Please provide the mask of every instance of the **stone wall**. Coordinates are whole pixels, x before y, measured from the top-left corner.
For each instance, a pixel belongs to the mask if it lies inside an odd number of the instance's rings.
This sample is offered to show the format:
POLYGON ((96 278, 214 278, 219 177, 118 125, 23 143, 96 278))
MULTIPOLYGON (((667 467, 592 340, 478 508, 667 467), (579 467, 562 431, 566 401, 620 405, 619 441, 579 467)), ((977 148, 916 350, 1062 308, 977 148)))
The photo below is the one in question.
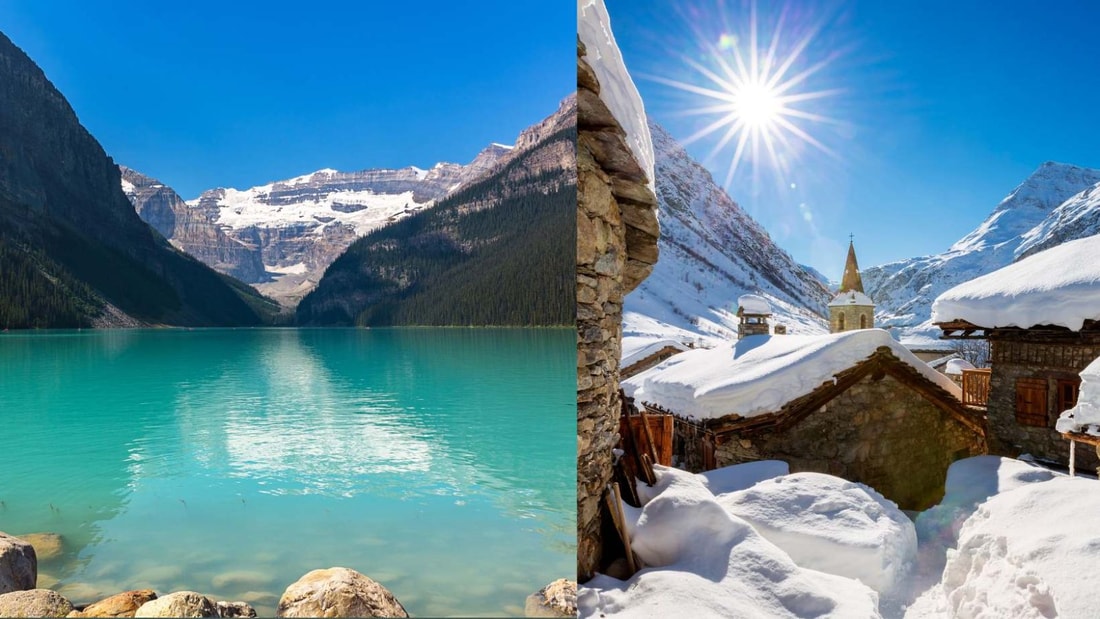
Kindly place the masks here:
POLYGON ((834 307, 829 307, 830 319, 830 332, 835 333, 860 329, 860 316, 863 316, 865 320, 865 328, 874 328, 874 306, 866 306, 850 305, 852 306, 834 307), (844 317, 844 328, 840 329, 840 316, 842 313, 844 317))
POLYGON ((925 509, 942 499, 947 468, 955 460, 986 452, 985 440, 982 436, 896 379, 888 375, 877 381, 868 376, 786 431, 763 433, 747 438, 734 437, 722 441, 717 450, 717 466, 763 459, 787 460, 792 472, 807 471, 827 473, 869 485, 904 509, 925 509))
MULTIPOLYGON (((1068 466, 1069 443, 1053 428, 1059 414, 1056 388, 1058 379, 1077 379, 1081 370, 1100 355, 1100 338, 1095 334, 1075 334, 1067 337, 1074 341, 1054 342, 997 339, 992 342, 992 367, 990 397, 988 403, 988 418, 991 452, 1014 457, 1026 453, 1068 466), (1016 422, 1016 383, 1018 378, 1032 378, 1045 379, 1048 385, 1048 427, 1023 426, 1016 422)), ((1100 464, 1094 449, 1079 445, 1076 452, 1078 469, 1096 469, 1100 464)))
POLYGON ((586 60, 584 46, 578 41, 578 132, 577 289, 578 360, 577 365, 578 448, 577 488, 578 578, 584 582, 602 565, 603 492, 612 478, 612 449, 618 442, 618 418, 620 409, 618 364, 621 357, 621 314, 623 297, 648 275, 657 259, 657 201, 647 184, 647 178, 624 140, 625 132, 598 96, 599 84, 586 60))

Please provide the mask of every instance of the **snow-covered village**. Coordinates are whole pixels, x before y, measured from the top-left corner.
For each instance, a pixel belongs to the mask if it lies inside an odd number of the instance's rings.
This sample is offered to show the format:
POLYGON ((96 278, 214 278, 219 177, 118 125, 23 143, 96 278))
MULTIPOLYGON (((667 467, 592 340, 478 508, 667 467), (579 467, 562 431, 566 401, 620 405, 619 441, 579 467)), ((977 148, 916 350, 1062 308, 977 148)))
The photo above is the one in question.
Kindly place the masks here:
MULTIPOLYGON (((580 617, 1088 618, 1100 615, 1095 596, 1100 580, 1100 330, 1100 170, 1041 159, 966 220, 946 251, 861 268, 860 263, 896 241, 847 233, 815 263, 792 257, 776 233, 730 195, 759 199, 737 173, 760 143, 759 159, 790 170, 782 150, 801 140, 814 150, 809 128, 817 115, 796 105, 832 94, 828 89, 802 94, 799 88, 828 63, 797 58, 826 27, 792 39, 790 57, 751 24, 751 37, 708 35, 710 26, 734 32, 737 15, 761 21, 754 2, 741 12, 710 14, 695 5, 677 13, 706 44, 696 55, 667 36, 639 40, 642 25, 673 31, 652 3, 578 0, 578 606, 580 617), (716 111, 717 165, 688 150, 699 134, 684 136, 656 121, 649 92, 661 85, 718 100, 669 118, 716 111), (635 50, 677 58, 708 81, 707 87, 632 66, 635 50)), ((788 26, 804 15, 786 3, 776 22, 788 26)), ((907 225, 898 213, 890 233, 905 242, 907 225)), ((892 219, 889 213, 867 212, 845 217, 892 219)))

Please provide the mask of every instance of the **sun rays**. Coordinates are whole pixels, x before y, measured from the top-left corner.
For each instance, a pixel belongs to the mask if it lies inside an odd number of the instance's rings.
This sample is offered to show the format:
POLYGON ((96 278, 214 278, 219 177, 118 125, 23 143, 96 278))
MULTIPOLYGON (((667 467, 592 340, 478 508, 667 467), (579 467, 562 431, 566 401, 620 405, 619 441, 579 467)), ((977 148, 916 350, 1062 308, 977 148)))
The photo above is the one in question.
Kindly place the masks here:
POLYGON ((723 184, 728 188, 740 166, 746 162, 752 165, 755 180, 761 163, 770 163, 779 183, 784 183, 791 162, 807 145, 831 157, 838 154, 810 132, 818 124, 841 124, 821 110, 820 100, 840 94, 843 89, 811 87, 811 83, 841 52, 835 51, 814 62, 808 49, 819 31, 819 26, 797 36, 787 23, 788 9, 783 9, 773 26, 766 29, 766 42, 761 40, 757 10, 754 2, 750 10, 747 38, 725 32, 716 37, 706 35, 696 19, 691 21, 703 62, 684 54, 682 59, 689 70, 683 80, 647 74, 645 78, 697 96, 701 104, 679 110, 682 115, 716 117, 682 141, 685 146, 711 136, 717 139, 707 156, 708 161, 732 149, 723 184), (780 50, 789 40, 795 43, 788 49, 780 50))

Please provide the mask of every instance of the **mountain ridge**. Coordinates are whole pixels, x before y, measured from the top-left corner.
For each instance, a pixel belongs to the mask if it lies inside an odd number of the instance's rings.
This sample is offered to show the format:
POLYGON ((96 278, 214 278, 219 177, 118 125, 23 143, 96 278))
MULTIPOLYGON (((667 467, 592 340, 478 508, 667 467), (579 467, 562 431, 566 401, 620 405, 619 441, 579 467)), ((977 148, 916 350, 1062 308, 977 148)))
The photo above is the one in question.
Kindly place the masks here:
POLYGON ((35 63, 5 35, 0 33, 0 138, 0 241, 5 245, 9 262, 24 276, 0 289, 0 301, 6 326, 73 327, 104 325, 166 324, 196 326, 257 325, 267 320, 267 302, 256 293, 174 248, 140 219, 121 189, 121 172, 94 137, 81 124, 70 104, 35 63), (62 307, 56 301, 69 308, 56 315, 14 316, 29 307, 62 307))
POLYGON ((576 96, 569 96, 550 117, 526 130, 517 144, 490 173, 452 193, 431 206, 390 225, 374 230, 354 243, 330 265, 320 283, 298 306, 298 322, 305 325, 509 325, 522 326, 571 324, 575 317, 575 289, 572 278, 575 266, 576 154, 576 96))
MULTIPOLYGON (((166 187, 151 193, 147 188, 163 184, 153 179, 136 191, 136 177, 123 185, 136 210, 174 244, 217 270, 242 279, 264 294, 279 300, 286 307, 293 308, 320 280, 326 268, 358 238, 378 228, 403 219, 505 167, 544 138, 563 129, 563 120, 575 114, 575 94, 561 99, 556 112, 521 131, 512 147, 494 141, 480 151, 468 165, 440 162, 426 170, 411 165, 403 168, 371 168, 347 173, 328 168, 242 190, 224 187, 205 190, 199 197, 182 202, 166 187)), ((536 174, 562 165, 560 153, 545 160, 528 160, 526 173, 536 174)))
POLYGON ((931 304, 939 294, 954 286, 1007 265, 1025 256, 1058 243, 1100 232, 1100 216, 1081 219, 1089 209, 1076 209, 1072 218, 1063 207, 1082 194, 1097 192, 1096 185, 1100 183, 1100 170, 1049 161, 1041 165, 1002 200, 978 226, 942 253, 896 261, 864 270, 863 277, 867 293, 876 303, 876 323, 894 328, 898 337, 915 336, 938 337, 939 332, 930 322, 931 304), (1092 227, 1081 224, 1074 233, 1055 235, 1062 227, 1056 222, 1060 216, 1073 221, 1092 221, 1092 227))

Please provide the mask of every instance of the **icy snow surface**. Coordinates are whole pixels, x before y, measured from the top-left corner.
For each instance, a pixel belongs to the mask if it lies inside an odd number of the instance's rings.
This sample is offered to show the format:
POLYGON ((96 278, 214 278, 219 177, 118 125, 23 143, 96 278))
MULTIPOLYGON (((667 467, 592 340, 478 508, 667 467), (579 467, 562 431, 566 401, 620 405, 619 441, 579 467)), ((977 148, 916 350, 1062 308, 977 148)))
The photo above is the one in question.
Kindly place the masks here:
POLYGON ((659 477, 654 496, 639 510, 630 510, 628 526, 634 549, 646 567, 625 582, 601 574, 579 587, 578 602, 580 617, 632 617, 751 618, 879 618, 876 592, 854 580, 799 567, 786 553, 759 534, 749 523, 727 512, 696 475, 665 467, 655 467, 659 477))
POLYGON ((751 336, 734 343, 727 343, 708 350, 691 350, 676 356, 622 382, 624 391, 639 402, 651 402, 680 414, 703 419, 735 414, 747 417, 775 411, 788 402, 811 392, 840 372, 867 358, 880 346, 889 347, 894 355, 957 397, 962 397, 959 387, 923 362, 881 329, 868 329, 825 335, 809 335, 751 336))
POLYGON ((822 474, 798 473, 764 480, 736 492, 714 496, 716 478, 742 486, 764 469, 783 470, 774 464, 754 463, 708 472, 709 491, 704 476, 658 466, 658 483, 644 492, 642 509, 626 508, 632 544, 647 567, 626 582, 602 575, 580 586, 578 599, 581 617, 871 617, 904 615, 906 619, 1096 618, 1095 597, 1100 585, 1100 486, 1095 479, 1069 477, 1026 462, 993 456, 981 456, 957 461, 949 469, 943 502, 917 516, 917 558, 914 566, 912 527, 891 504, 864 486, 822 474), (865 582, 894 583, 893 592, 880 598, 865 582), (890 602, 890 594, 909 599, 921 594, 907 609, 890 602), (843 576, 857 571, 864 582, 843 576), (872 568, 885 560, 881 574, 872 568))
POLYGON ((939 296, 932 306, 932 322, 942 322, 961 319, 982 327, 1031 327, 1037 325, 1057 325, 1078 331, 1086 319, 1100 319, 1100 235, 1068 242, 1036 254, 1008 266, 952 288, 939 296))
POLYGON ((1100 589, 1100 525, 1095 517, 1100 511, 1100 487, 1095 479, 1057 475, 1052 480, 1029 484, 1010 491, 1003 491, 980 505, 966 521, 959 535, 958 548, 949 552, 940 587, 929 590, 906 617, 1051 617, 1084 618, 1097 616, 1096 592, 1100 589), (947 612, 926 612, 930 608, 943 609, 947 612))
POLYGON ((1056 425, 1056 429, 1060 432, 1083 432, 1100 436, 1100 402, 1100 357, 1089 364, 1085 369, 1080 372, 1081 382, 1078 400, 1076 406, 1062 413, 1056 425))
MULTIPOLYGON (((1034 464, 1008 458, 986 455, 955 461, 948 470, 943 500, 937 505, 919 514, 916 520, 919 549, 918 572, 912 582, 912 595, 923 593, 907 611, 906 618, 948 617, 947 602, 941 582, 950 549, 957 545, 961 528, 982 504, 992 497, 1034 484, 1065 476, 1034 464)), ((997 615, 987 615, 991 619, 997 615)))
POLYGON ((745 490, 720 496, 718 501, 728 512, 747 521, 764 537, 786 552, 800 566, 856 579, 879 592, 883 600, 898 600, 907 593, 905 584, 915 564, 917 555, 917 539, 914 525, 896 505, 868 486, 821 473, 802 472, 763 481, 745 490))
POLYGON ((658 339, 635 336, 628 336, 622 338, 620 367, 625 368, 654 354, 666 347, 672 347, 682 351, 688 350, 687 346, 679 341, 670 339, 658 339))
POLYGON ((600 87, 600 97, 626 132, 626 142, 638 163, 647 176, 648 185, 652 190, 655 186, 653 147, 642 100, 626 68, 612 31, 609 16, 603 0, 578 0, 578 35, 586 47, 586 60, 596 74, 600 87))

